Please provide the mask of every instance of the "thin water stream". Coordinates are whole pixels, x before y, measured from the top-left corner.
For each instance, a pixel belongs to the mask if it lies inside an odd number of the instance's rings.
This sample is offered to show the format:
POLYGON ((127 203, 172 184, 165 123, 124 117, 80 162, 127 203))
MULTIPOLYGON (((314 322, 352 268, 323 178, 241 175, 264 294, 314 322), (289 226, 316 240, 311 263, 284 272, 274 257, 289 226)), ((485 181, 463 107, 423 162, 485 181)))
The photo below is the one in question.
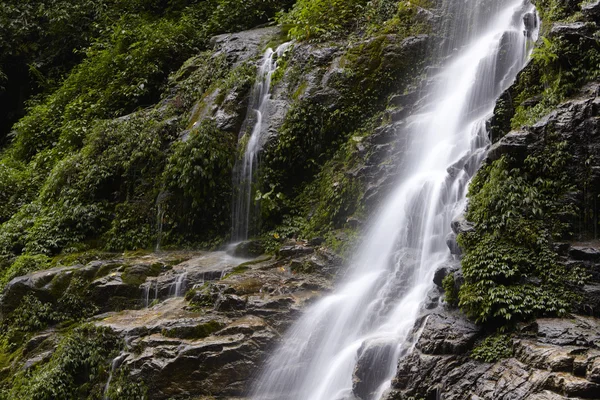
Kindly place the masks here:
POLYGON ((513 81, 528 58, 531 41, 536 39, 537 31, 526 28, 524 18, 537 18, 534 7, 526 0, 444 0, 441 15, 450 16, 436 29, 445 39, 435 58, 447 60, 431 79, 432 83, 422 94, 426 104, 409 118, 401 135, 409 137, 404 154, 403 175, 394 190, 373 219, 344 279, 334 292, 311 306, 286 334, 282 343, 270 358, 252 390, 252 399, 260 400, 378 400, 385 394, 395 373, 398 359, 410 346, 405 342, 431 286, 434 271, 451 257, 446 242, 452 219, 463 211, 468 182, 482 161, 489 143, 486 125, 498 97, 513 81), (359 394, 353 377, 357 364, 368 373, 363 377, 359 394))
POLYGON ((285 52, 292 43, 288 42, 278 46, 275 50, 268 48, 262 59, 252 93, 252 98, 249 105, 249 120, 254 122, 251 133, 245 143, 244 139, 240 141, 241 146, 245 144, 244 157, 236 166, 234 173, 234 187, 236 191, 233 204, 232 224, 233 228, 232 237, 233 241, 242 241, 247 239, 252 228, 253 210, 256 203, 254 197, 255 192, 253 188, 258 165, 258 156, 266 139, 264 125, 266 121, 264 119, 271 96, 271 82, 273 74, 277 68, 277 61, 285 52))

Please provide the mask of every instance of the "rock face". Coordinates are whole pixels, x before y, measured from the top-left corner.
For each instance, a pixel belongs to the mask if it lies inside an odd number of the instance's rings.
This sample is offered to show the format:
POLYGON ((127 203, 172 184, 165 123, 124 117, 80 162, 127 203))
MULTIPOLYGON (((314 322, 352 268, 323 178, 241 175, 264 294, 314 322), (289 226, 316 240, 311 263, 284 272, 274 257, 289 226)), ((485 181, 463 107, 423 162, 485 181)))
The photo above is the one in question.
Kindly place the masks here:
POLYGON ((208 395, 226 398, 243 395, 249 378, 253 375, 264 358, 304 306, 325 291, 331 289, 331 274, 339 265, 335 256, 325 248, 312 248, 300 242, 288 245, 279 257, 265 257, 237 265, 231 260, 244 261, 230 257, 222 252, 205 254, 194 257, 149 280, 158 282, 158 298, 150 308, 107 313, 97 317, 96 325, 109 327, 122 335, 128 345, 121 355, 121 367, 129 371, 133 379, 142 381, 148 386, 150 399, 186 398, 190 396, 208 395), (180 276, 187 270, 186 297, 163 297, 167 287, 173 284, 173 276, 180 276), (308 273, 296 270, 294 265, 317 265, 308 273), (210 275, 212 279, 198 280, 202 273, 210 275))
POLYGON ((590 317, 575 317, 571 319, 538 319, 536 323, 522 326, 512 342, 514 357, 493 363, 483 363, 469 358, 468 351, 481 335, 479 329, 460 315, 453 312, 440 310, 424 318, 422 332, 410 354, 400 360, 397 373, 392 383, 392 388, 385 398, 389 400, 402 400, 411 398, 464 400, 463 399, 562 399, 570 398, 597 399, 600 389, 597 373, 600 357, 598 335, 600 320, 590 317))

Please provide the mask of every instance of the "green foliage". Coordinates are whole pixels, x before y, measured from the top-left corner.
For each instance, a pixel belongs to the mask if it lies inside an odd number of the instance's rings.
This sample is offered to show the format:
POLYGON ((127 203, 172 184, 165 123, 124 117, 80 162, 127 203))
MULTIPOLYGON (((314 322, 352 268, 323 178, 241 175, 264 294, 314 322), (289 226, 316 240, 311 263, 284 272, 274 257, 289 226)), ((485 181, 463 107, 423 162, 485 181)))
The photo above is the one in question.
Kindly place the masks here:
POLYGON ((369 25, 368 31, 371 33, 379 32, 389 34, 398 34, 405 36, 420 34, 429 32, 430 28, 429 24, 419 16, 419 11, 430 8, 432 5, 430 0, 373 0, 367 3, 366 16, 366 20, 369 25))
POLYGON ((105 394, 106 399, 125 400, 135 400, 146 399, 148 390, 144 383, 132 380, 130 376, 130 372, 129 368, 121 366, 117 371, 113 371, 113 375, 108 390, 105 394))
POLYGON ((366 30, 371 34, 378 33, 393 33, 407 36, 413 34, 424 33, 429 30, 427 23, 418 19, 418 10, 432 6, 429 0, 349 0, 299 0, 289 12, 280 14, 278 20, 280 24, 289 29, 289 36, 294 39, 316 41, 334 39, 355 31, 366 30))
POLYGON ((536 0, 536 7, 543 21, 550 26, 557 21, 564 20, 571 16, 577 9, 578 2, 567 0, 536 0))
MULTIPOLYGON (((220 217, 220 223, 205 234, 203 240, 219 241, 213 233, 223 234, 223 220, 221 212, 201 207, 215 204, 211 196, 205 201, 199 198, 208 192, 192 193, 195 188, 219 189, 213 184, 228 173, 221 154, 213 158, 210 149, 198 154, 188 166, 193 169, 203 163, 201 182, 189 190, 173 173, 188 174, 183 177, 191 184, 196 172, 174 165, 177 155, 187 155, 184 145, 173 146, 193 105, 212 87, 220 89, 223 97, 231 90, 244 95, 254 81, 254 66, 244 64, 230 73, 230 65, 225 56, 204 53, 192 60, 167 83, 166 77, 192 54, 198 54, 213 34, 232 30, 245 29, 267 21, 277 11, 290 5, 288 0, 144 1, 140 0, 87 2, 79 0, 65 6, 65 12, 93 14, 75 32, 93 27, 78 47, 77 63, 55 89, 29 103, 28 114, 15 125, 12 143, 0 156, 0 265, 6 269, 14 257, 24 253, 52 255, 61 252, 78 252, 97 245, 116 250, 146 248, 155 242, 158 208, 164 206, 169 209, 166 222, 173 231, 165 235, 167 241, 197 240, 201 235, 185 229, 211 223, 220 217), (156 200, 162 191, 168 197, 171 189, 185 192, 187 197, 167 205, 156 200), (135 112, 139 107, 157 102, 162 92, 169 97, 176 86, 178 92, 153 109, 135 112), (199 217, 189 223, 184 213, 190 209, 199 217), (169 182, 155 178, 164 176, 169 182)), ((30 11, 51 19, 64 2, 53 0, 54 10, 45 0, 33 11, 32 1, 3 3, 0 11, 10 8, 9 18, 17 18, 21 6, 24 16, 31 17, 30 11)), ((228 149, 231 139, 221 137, 212 142, 228 149)), ((218 194, 220 208, 225 208, 228 182, 225 191, 218 194)), ((201 134, 202 140, 191 140, 191 144, 208 145, 208 134, 201 134)), ((65 15, 67 25, 58 27, 65 30, 69 25, 71 15, 65 15)), ((46 70, 37 68, 41 77, 45 76, 46 70)), ((14 40, 23 40, 17 31, 14 40)))
POLYGON ((553 248, 553 241, 569 234, 569 218, 575 214, 572 205, 563 199, 574 189, 566 168, 569 161, 569 152, 565 143, 548 138, 542 149, 526 158, 522 166, 515 166, 515 162, 505 157, 483 168, 476 176, 470 188, 467 218, 475 224, 475 231, 459 235, 459 242, 464 252, 462 263, 465 282, 459 293, 459 306, 472 318, 478 322, 504 325, 542 315, 564 315, 569 311, 577 297, 572 290, 584 282, 586 275, 581 269, 568 267, 561 263, 553 248))
POLYGON ((511 123, 513 130, 525 125, 530 125, 534 123, 562 101, 574 93, 587 82, 600 78, 600 51, 598 47, 598 37, 584 35, 580 36, 564 36, 554 35, 542 38, 541 44, 534 49, 531 65, 527 67, 526 72, 520 75, 516 87, 515 102, 517 106, 511 123))
POLYGON ((122 342, 118 335, 108 328, 102 328, 91 325, 85 325, 75 329, 63 338, 48 363, 42 365, 29 370, 22 370, 16 373, 13 379, 12 386, 8 394, 8 399, 39 400, 86 398, 95 386, 99 389, 106 382, 112 358, 116 355, 122 346, 122 342))
POLYGON ((170 194, 166 219, 168 223, 168 228, 181 232, 188 232, 191 236, 195 233, 207 235, 217 232, 222 232, 229 227, 229 213, 231 193, 231 177, 233 165, 233 157, 235 153, 235 138, 233 134, 221 131, 217 129, 214 122, 206 120, 192 131, 187 141, 174 144, 173 151, 167 163, 163 177, 166 191, 170 194), (209 227, 216 231, 209 232, 209 227))
POLYGON ((459 299, 455 281, 454 273, 450 273, 445 276, 442 282, 442 287, 444 291, 444 301, 452 307, 457 307, 459 299))
POLYGON ((66 275, 63 282, 51 282, 55 288, 56 301, 51 301, 47 298, 39 299, 31 294, 24 296, 17 307, 3 319, 2 324, 3 331, 2 341, 7 348, 14 349, 21 345, 30 334, 42 330, 51 325, 76 322, 89 318, 97 312, 98 308, 88 300, 90 295, 88 282, 79 277, 73 277, 66 275))
POLYGON ((512 357, 513 353, 511 337, 508 335, 496 334, 487 337, 473 349, 470 355, 473 359, 489 363, 495 362, 503 359, 512 357))
POLYGON ((58 318, 52 304, 48 303, 44 303, 31 295, 27 295, 22 299, 19 307, 6 319, 2 321, 3 329, 2 339, 3 347, 10 349, 12 351, 21 345, 27 334, 41 330, 45 328, 50 324, 55 322, 58 318))
POLYGON ((290 37, 300 40, 305 40, 317 38, 329 38, 340 34, 351 29, 357 22, 361 12, 367 4, 367 0, 298 0, 290 12, 280 16, 279 22, 284 25, 290 25, 294 26, 289 30, 290 37))

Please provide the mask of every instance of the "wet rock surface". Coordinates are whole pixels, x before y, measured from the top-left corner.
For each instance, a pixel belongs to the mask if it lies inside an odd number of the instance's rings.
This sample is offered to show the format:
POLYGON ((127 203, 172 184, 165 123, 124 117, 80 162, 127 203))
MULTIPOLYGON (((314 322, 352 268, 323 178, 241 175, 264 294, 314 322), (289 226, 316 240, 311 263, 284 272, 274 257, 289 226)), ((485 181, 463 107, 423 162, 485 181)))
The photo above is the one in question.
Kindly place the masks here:
POLYGON ((248 262, 231 256, 224 252, 199 254, 148 280, 158 282, 158 297, 146 308, 105 313, 95 317, 95 325, 109 327, 120 334, 128 344, 122 355, 121 367, 130 371, 132 378, 145 382, 153 399, 164 399, 203 395, 231 398, 243 395, 249 378, 254 374, 266 355, 305 306, 331 288, 332 275, 327 272, 336 269, 334 254, 325 248, 312 248, 301 242, 288 245, 291 250, 278 257, 262 256, 248 262), (183 296, 166 295, 168 286, 174 284, 173 276, 187 276, 183 296), (322 266, 306 273, 293 269, 293 265, 306 265, 312 262, 322 266), (202 274, 209 275, 212 279, 202 279, 202 274))
POLYGON ((600 352, 597 333, 600 328, 600 320, 592 317, 575 317, 571 319, 539 319, 536 324, 523 326, 512 340, 514 356, 494 363, 485 363, 469 358, 469 350, 482 333, 461 315, 446 311, 439 311, 428 316, 422 328, 422 333, 416 343, 414 351, 400 360, 397 373, 392 383, 392 388, 385 398, 391 400, 415 398, 472 399, 557 399, 576 398, 597 399, 600 392, 598 381, 598 363, 600 352))

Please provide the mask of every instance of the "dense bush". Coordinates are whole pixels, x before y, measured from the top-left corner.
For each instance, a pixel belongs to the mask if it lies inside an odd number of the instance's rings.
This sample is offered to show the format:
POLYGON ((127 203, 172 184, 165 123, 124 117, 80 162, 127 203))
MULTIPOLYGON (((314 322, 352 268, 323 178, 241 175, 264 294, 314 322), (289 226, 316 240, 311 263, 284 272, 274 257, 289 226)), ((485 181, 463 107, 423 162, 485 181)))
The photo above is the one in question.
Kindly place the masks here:
POLYGON ((362 34, 366 31, 371 34, 378 32, 384 33, 411 34, 428 30, 427 24, 416 17, 419 9, 431 7, 429 0, 333 0, 299 0, 290 11, 279 16, 279 22, 289 29, 290 37, 299 40, 308 40, 312 41, 334 39, 353 32, 362 34))
POLYGON ((461 234, 458 240, 465 253, 462 262, 465 284, 460 288, 459 305, 469 316, 478 322, 504 325, 540 315, 563 315, 570 311, 576 296, 573 290, 584 282, 585 273, 577 268, 568 268, 560 262, 553 246, 554 241, 569 235, 569 219, 574 213, 573 207, 565 199, 573 187, 565 167, 569 162, 569 153, 565 143, 548 138, 542 149, 526 158, 522 166, 505 157, 483 168, 475 178, 470 188, 467 218, 475 224, 475 231, 461 234))
POLYGON ((222 234, 230 227, 231 177, 235 152, 236 138, 234 134, 218 130, 213 121, 206 120, 191 132, 188 140, 174 144, 172 154, 169 158, 163 175, 164 191, 168 196, 166 203, 167 211, 164 218, 167 223, 164 228, 192 238, 210 239, 211 234, 217 235, 222 234))
MULTIPOLYGON (((102 328, 89 325, 85 325, 75 329, 64 336, 50 360, 46 363, 28 370, 21 370, 13 378, 12 387, 6 392, 4 398, 11 399, 35 400, 100 398, 104 384, 107 380, 112 358, 116 356, 123 345, 122 341, 117 334, 108 328, 102 328)), ((141 389, 137 393, 144 393, 141 389)))
POLYGON ((351 29, 353 24, 357 23, 362 11, 367 4, 367 0, 298 0, 290 12, 284 15, 280 19, 280 23, 292 25, 290 32, 290 36, 296 39, 311 39, 323 36, 328 37, 338 35, 351 29))

